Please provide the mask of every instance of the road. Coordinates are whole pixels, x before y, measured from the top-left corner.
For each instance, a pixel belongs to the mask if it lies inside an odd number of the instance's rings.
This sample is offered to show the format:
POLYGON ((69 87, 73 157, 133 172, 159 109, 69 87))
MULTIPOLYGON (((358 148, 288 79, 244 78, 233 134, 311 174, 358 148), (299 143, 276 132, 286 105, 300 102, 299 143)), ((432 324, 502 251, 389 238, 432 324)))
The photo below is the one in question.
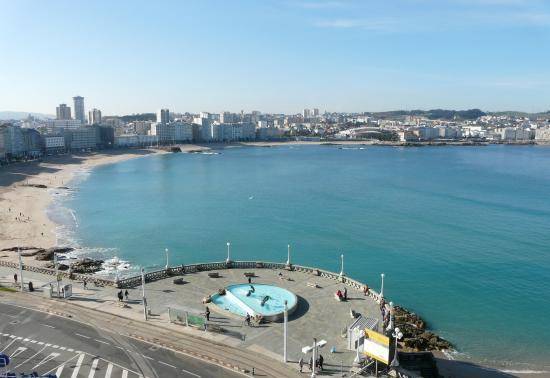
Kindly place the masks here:
POLYGON ((0 351, 10 356, 11 360, 7 370, 18 374, 35 372, 40 375, 55 374, 58 378, 97 377, 107 378, 156 377, 162 378, 167 377, 242 377, 242 375, 195 358, 104 330, 97 329, 88 325, 68 319, 0 302, 0 351))

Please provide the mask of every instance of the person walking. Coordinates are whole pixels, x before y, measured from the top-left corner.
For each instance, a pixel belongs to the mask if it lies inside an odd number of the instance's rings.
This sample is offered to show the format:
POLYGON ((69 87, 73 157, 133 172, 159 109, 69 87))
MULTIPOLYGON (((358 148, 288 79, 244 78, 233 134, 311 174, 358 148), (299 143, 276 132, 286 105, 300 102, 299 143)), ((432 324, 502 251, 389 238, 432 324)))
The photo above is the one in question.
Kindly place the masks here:
POLYGON ((323 370, 323 365, 324 359, 322 355, 319 355, 318 364, 321 371, 323 370))
POLYGON ((83 282, 83 289, 86 290, 87 290, 87 282, 85 279, 83 282))
POLYGON ((250 326, 250 323, 251 319, 250 314, 247 313, 245 320, 248 326, 250 326))
POLYGON ((117 295, 120 303, 121 301, 122 303, 123 297, 123 295, 122 290, 120 290, 117 295))
POLYGON ((209 306, 206 306, 205 317, 206 315, 206 320, 209 321, 210 317, 210 311, 208 307, 209 306))
POLYGON ((16 287, 18 283, 18 277, 17 273, 14 273, 14 281, 16 287))
POLYGON ((127 289, 126 289, 124 293, 124 295, 127 302, 129 298, 129 293, 127 289))
POLYGON ((345 287, 343 292, 344 300, 347 301, 347 287, 345 287))
POLYGON ((303 371, 304 362, 303 355, 299 360, 298 364, 299 364, 300 373, 304 372, 303 371))
POLYGON ((312 371, 313 371, 313 356, 310 356, 309 362, 308 366, 309 364, 309 370, 312 371))
POLYGON ((251 280, 252 281, 250 276, 248 276, 248 283, 251 284, 251 280))

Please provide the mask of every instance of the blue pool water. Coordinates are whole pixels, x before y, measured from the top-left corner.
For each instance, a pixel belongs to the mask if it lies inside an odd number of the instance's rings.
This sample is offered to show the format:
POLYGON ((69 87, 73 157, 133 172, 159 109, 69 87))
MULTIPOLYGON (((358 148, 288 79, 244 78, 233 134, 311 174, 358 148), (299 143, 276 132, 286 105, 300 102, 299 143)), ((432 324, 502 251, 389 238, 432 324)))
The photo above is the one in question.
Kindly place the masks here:
POLYGON ((550 370, 550 328, 544 322, 550 306, 550 148, 530 146, 449 147, 340 149, 335 146, 276 147, 223 149, 220 155, 174 154, 138 159, 96 168, 64 205, 73 209, 79 224, 74 235, 77 243, 99 256, 108 257, 114 253, 134 266, 152 269, 164 266, 164 248, 170 248, 170 264, 226 260, 226 241, 231 241, 233 260, 254 260, 286 261, 286 245, 292 244, 292 262, 339 272, 339 255, 344 252, 346 274, 380 290, 380 273, 386 273, 384 293, 392 300, 417 312, 427 320, 431 328, 453 342, 459 350, 484 363, 517 364, 519 369, 529 368, 550 370))
POLYGON ((220 307, 240 316, 245 316, 248 312, 251 316, 249 309, 256 314, 267 316, 278 314, 284 311, 284 302, 287 301, 288 308, 293 308, 297 302, 296 296, 288 290, 276 286, 261 284, 252 284, 254 290, 248 297, 247 294, 251 289, 251 285, 247 284, 230 285, 226 289, 226 295, 222 295, 216 294, 212 296, 212 302, 220 307), (262 300, 268 295, 269 297, 262 307, 262 300))

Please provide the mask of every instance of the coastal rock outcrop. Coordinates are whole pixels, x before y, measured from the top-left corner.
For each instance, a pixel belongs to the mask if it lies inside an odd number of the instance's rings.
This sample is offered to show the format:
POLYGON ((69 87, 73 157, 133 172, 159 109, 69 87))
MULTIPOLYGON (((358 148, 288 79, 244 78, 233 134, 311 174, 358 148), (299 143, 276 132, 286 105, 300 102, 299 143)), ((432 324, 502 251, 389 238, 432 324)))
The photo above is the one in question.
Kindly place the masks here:
POLYGON ((52 247, 54 248, 49 248, 41 251, 37 253, 35 259, 41 261, 49 261, 54 259, 54 254, 57 253, 62 254, 70 252, 74 250, 73 248, 69 247, 52 247))
POLYGON ((85 258, 81 260, 71 264, 71 271, 74 273, 86 274, 89 273, 95 273, 102 270, 102 265, 104 261, 102 260, 96 260, 88 258, 85 258))
POLYGON ((402 344, 406 347, 412 350, 417 351, 444 350, 452 348, 452 344, 434 333, 426 330, 426 322, 416 314, 405 309, 399 306, 395 306, 394 308, 395 324, 397 328, 398 326, 403 334, 402 344))

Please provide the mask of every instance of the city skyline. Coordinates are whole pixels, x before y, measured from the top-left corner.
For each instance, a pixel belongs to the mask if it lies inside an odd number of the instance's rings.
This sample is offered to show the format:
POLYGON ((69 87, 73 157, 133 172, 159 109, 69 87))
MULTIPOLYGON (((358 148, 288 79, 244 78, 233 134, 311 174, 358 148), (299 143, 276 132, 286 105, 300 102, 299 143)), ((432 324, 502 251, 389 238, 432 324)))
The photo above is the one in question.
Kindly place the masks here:
POLYGON ((10 89, 0 92, 0 110, 51 113, 54 108, 79 93, 85 95, 87 109, 98 108, 106 115, 153 112, 165 107, 177 112, 259 110, 263 112, 295 114, 307 108, 339 112, 351 112, 438 108, 459 109, 480 108, 487 111, 514 110, 533 112, 546 111, 550 106, 549 51, 540 48, 550 37, 550 5, 542 1, 508 0, 456 0, 443 2, 403 0, 390 4, 343 1, 297 1, 225 4, 221 2, 180 3, 166 2, 161 5, 141 3, 131 7, 125 2, 113 4, 98 1, 78 8, 65 1, 51 3, 21 2, 4 2, 2 6, 5 15, 0 34, 0 43, 7 58, 1 63, 0 86, 10 89), (163 17, 154 17, 162 11, 163 17))

